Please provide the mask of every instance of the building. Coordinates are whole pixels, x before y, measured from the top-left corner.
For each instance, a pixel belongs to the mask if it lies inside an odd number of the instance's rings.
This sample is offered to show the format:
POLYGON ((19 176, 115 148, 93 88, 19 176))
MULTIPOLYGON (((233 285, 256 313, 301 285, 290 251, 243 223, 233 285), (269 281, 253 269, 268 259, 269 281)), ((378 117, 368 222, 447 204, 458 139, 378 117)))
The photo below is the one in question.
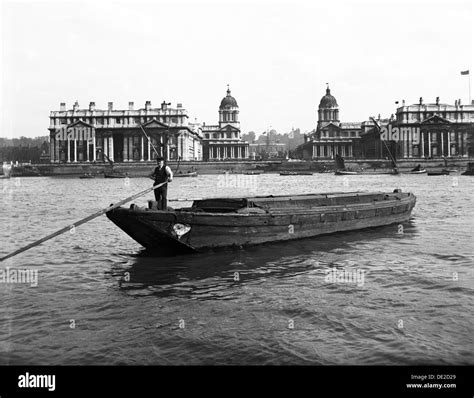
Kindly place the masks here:
POLYGON ((228 86, 226 97, 223 98, 219 107, 219 121, 218 125, 209 125, 203 124, 202 129, 203 139, 202 143, 203 147, 203 159, 206 161, 221 160, 240 160, 249 158, 249 144, 241 139, 241 134, 239 116, 239 108, 236 99, 232 96, 228 86))
POLYGON ((396 111, 395 117, 387 122, 369 130, 361 139, 362 150, 365 157, 384 158, 388 155, 387 146, 396 158, 423 158, 466 157, 474 156, 474 101, 469 105, 462 105, 460 100, 456 100, 454 104, 440 103, 439 96, 434 103, 424 104, 421 97, 418 104, 405 106, 404 102, 396 111))
POLYGON ((361 123, 355 122, 340 122, 339 117, 339 107, 336 98, 332 95, 328 86, 326 90, 326 95, 322 97, 318 109, 318 120, 316 129, 305 135, 305 143, 298 148, 299 155, 306 160, 325 159, 332 159, 337 153, 344 158, 351 158, 356 156, 359 152, 359 143, 361 131, 361 123))
POLYGON ((249 144, 250 158, 253 160, 285 159, 288 157, 289 149, 288 144, 280 141, 280 139, 286 137, 280 135, 274 130, 264 132, 255 142, 249 144))
POLYGON ((96 109, 94 102, 90 102, 88 109, 80 109, 77 100, 72 109, 66 110, 66 104, 61 102, 59 111, 51 111, 50 116, 50 159, 52 163, 89 162, 106 161, 106 157, 115 162, 138 162, 153 161, 156 157, 155 149, 158 154, 168 160, 202 160, 202 132, 195 126, 188 126, 188 117, 187 112, 180 103, 173 109, 169 103, 163 102, 160 108, 152 108, 150 101, 146 101, 144 108, 134 110, 134 102, 129 102, 129 108, 125 110, 113 110, 113 103, 109 101, 107 110, 96 109), (143 129, 151 140, 146 139, 143 129))

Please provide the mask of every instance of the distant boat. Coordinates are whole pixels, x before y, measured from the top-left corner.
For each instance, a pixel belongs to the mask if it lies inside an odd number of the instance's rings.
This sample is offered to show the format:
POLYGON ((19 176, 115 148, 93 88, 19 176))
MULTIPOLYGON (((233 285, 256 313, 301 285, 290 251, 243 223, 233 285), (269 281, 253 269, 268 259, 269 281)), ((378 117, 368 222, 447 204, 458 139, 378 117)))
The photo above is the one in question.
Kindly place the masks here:
POLYGON ((283 171, 279 173, 282 176, 286 176, 303 175, 313 175, 313 173, 308 171, 283 171))
POLYGON ((355 175, 360 174, 359 172, 344 170, 336 170, 334 174, 337 175, 355 175))
POLYGON ((470 176, 474 175, 474 163, 468 163, 468 167, 466 171, 462 173, 462 175, 466 175, 470 176))
POLYGON ((184 173, 180 172, 179 173, 175 173, 173 177, 197 177, 197 172, 188 172, 184 173))
POLYGON ((399 174, 398 170, 395 169, 391 171, 379 171, 381 172, 375 171, 362 171, 358 172, 356 171, 340 170, 336 170, 335 175, 397 175, 399 174))
POLYGON ((434 176, 449 175, 449 171, 448 171, 444 169, 442 170, 438 170, 428 171, 427 174, 429 176, 434 176))
POLYGON ((244 246, 279 241, 285 241, 306 238, 343 231, 350 231, 402 223, 408 221, 417 198, 411 193, 403 193, 397 189, 393 192, 372 192, 326 193, 285 196, 269 196, 230 198, 214 198, 195 200, 191 207, 171 210, 154 210, 147 208, 141 208, 133 204, 129 208, 119 207, 106 213, 109 219, 131 237, 144 247, 162 254, 194 253, 215 248, 244 246))
POLYGON ((83 179, 90 179, 95 178, 95 175, 94 175, 90 173, 85 173, 78 178, 83 179))
POLYGON ((127 176, 127 174, 117 171, 113 170, 111 171, 104 171, 104 178, 126 178, 127 176))
POLYGON ((417 166, 408 173, 406 174, 425 174, 428 172, 420 166, 422 165, 420 164, 417 165, 417 166))

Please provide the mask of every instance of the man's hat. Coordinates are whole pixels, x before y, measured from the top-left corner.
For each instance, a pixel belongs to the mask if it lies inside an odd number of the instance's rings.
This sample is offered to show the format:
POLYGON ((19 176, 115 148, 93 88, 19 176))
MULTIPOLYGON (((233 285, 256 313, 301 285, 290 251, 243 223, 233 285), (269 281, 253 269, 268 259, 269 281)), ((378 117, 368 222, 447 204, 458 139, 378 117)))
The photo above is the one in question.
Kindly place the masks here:
POLYGON ((164 158, 160 156, 157 156, 156 159, 156 161, 164 161, 164 158))

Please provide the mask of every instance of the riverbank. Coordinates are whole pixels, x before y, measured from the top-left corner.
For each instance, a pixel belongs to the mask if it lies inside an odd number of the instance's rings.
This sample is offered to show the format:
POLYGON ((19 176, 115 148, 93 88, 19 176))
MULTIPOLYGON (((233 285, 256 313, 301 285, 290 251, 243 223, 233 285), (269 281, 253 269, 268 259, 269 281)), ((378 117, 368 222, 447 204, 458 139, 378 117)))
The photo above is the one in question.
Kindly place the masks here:
MULTIPOLYGON (((181 172, 196 171, 200 174, 221 174, 226 172, 237 173, 253 171, 268 173, 278 173, 282 171, 310 171, 314 173, 329 171, 333 171, 337 168, 334 160, 309 161, 256 161, 246 160, 244 161, 222 161, 218 162, 186 161, 169 161, 168 165, 175 171, 181 172)), ((68 164, 32 164, 28 169, 34 169, 38 175, 47 176, 78 176, 85 173, 102 174, 106 170, 110 170, 110 166, 106 163, 100 162, 79 162, 68 164)), ((360 170, 383 171, 392 169, 390 160, 372 159, 347 159, 344 164, 348 170, 360 170)), ((114 170, 125 173, 132 177, 142 177, 148 175, 155 166, 155 162, 127 162, 114 164, 114 170)), ((428 171, 445 167, 444 159, 403 159, 397 161, 398 169, 402 172, 410 171, 419 164, 428 171)), ((449 158, 447 162, 447 167, 462 171, 466 170, 468 162, 474 162, 474 158, 449 158)), ((14 168, 12 176, 24 175, 20 170, 16 174, 14 168)))

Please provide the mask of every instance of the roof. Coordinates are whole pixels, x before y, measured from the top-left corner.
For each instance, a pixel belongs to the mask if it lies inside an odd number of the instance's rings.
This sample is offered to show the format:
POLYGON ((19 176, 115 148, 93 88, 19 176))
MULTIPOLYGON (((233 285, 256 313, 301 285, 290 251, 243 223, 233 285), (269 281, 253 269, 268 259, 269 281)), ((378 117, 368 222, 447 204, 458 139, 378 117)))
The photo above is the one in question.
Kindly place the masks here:
POLYGON ((319 106, 319 108, 337 108, 338 106, 337 102, 334 96, 331 95, 329 87, 327 87, 326 91, 326 95, 322 97, 319 106))
POLYGON ((235 98, 231 96, 231 92, 229 88, 228 87, 226 97, 223 98, 220 105, 219 109, 224 109, 228 107, 230 107, 237 108, 238 106, 237 102, 235 98))

